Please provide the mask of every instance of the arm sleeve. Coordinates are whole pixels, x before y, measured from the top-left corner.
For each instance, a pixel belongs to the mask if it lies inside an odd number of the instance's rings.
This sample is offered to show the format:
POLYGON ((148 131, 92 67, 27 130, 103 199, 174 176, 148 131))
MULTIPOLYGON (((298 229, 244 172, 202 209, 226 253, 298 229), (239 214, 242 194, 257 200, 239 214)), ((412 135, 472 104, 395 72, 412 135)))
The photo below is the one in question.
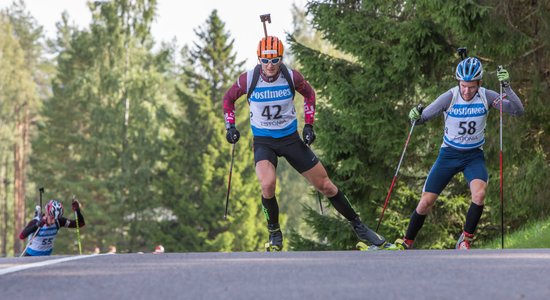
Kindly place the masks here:
POLYGON ((247 73, 245 72, 240 75, 238 79, 229 89, 225 94, 223 98, 223 107, 225 123, 228 129, 231 125, 235 125, 235 104, 236 100, 246 93, 247 85, 247 73))
POLYGON ((448 109, 451 103, 453 95, 451 89, 445 93, 441 95, 433 102, 425 108, 422 112, 421 118, 417 122, 417 124, 422 124, 432 119, 448 109))
POLYGON ((300 93, 304 98, 304 119, 305 123, 313 125, 314 121, 316 101, 316 97, 315 92, 311 86, 304 78, 302 74, 295 70, 292 70, 293 74, 293 78, 296 91, 300 93))
MULTIPOLYGON (((72 228, 76 228, 76 220, 72 219, 71 219, 64 218, 60 219, 60 225, 61 227, 72 228)), ((78 210, 77 208, 76 213, 78 217, 78 226, 81 227, 85 226, 85 220, 79 208, 78 210)))
MULTIPOLYGON (((502 106, 503 112, 505 112, 515 116, 521 116, 524 112, 524 108, 522 103, 519 98, 511 88, 512 87, 508 86, 503 88, 503 101, 502 106)), ((500 93, 490 90, 486 90, 487 100, 489 105, 499 110, 500 106, 500 93)))
POLYGON ((33 233, 39 228, 38 223, 39 221, 36 219, 32 219, 27 225, 21 232, 19 236, 20 239, 23 240, 33 233))

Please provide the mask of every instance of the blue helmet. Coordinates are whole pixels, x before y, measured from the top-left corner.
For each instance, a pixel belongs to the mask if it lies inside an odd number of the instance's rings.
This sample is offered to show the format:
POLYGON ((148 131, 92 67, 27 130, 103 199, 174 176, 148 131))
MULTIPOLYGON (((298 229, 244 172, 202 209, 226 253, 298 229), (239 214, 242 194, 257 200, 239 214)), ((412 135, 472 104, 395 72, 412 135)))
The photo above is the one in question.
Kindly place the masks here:
POLYGON ((483 70, 481 62, 477 58, 473 57, 468 57, 462 61, 457 65, 456 72, 456 79, 463 81, 474 81, 481 80, 483 75, 483 70))

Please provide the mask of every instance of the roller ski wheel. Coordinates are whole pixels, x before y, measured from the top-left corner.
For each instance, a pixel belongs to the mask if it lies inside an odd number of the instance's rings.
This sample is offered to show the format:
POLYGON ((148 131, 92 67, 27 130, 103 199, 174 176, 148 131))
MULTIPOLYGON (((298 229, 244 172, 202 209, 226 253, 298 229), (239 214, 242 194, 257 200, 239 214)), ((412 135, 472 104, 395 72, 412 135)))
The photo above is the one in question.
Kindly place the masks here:
POLYGON ((399 248, 398 250, 410 250, 412 246, 412 241, 406 241, 405 238, 401 238, 403 239, 397 239, 394 243, 395 246, 399 248))
POLYGON ((280 245, 272 245, 268 242, 264 244, 266 252, 281 252, 282 250, 282 246, 280 245))
POLYGON ((365 243, 361 241, 356 244, 356 248, 361 251, 371 251, 390 250, 403 250, 403 249, 394 244, 386 242, 383 244, 379 246, 374 245, 370 245, 370 246, 365 243))

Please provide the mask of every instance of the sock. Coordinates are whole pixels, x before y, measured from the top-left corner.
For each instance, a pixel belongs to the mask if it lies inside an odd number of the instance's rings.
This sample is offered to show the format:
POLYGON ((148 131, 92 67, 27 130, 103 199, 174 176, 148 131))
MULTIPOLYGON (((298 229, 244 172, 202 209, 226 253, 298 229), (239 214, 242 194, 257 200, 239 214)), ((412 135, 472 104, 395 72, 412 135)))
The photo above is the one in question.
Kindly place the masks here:
POLYGON ((423 226, 426 215, 421 215, 417 213, 415 208, 411 216, 409 224, 405 237, 408 240, 414 241, 415 238, 418 233, 422 227, 423 226))
POLYGON ((268 224, 278 224, 279 222, 279 209, 276 197, 274 196, 273 198, 267 199, 262 196, 262 209, 266 218, 268 224))
POLYGON ((482 214, 484 206, 482 205, 480 206, 472 202, 467 213, 466 220, 464 228, 464 232, 468 233, 473 235, 475 231, 482 214))
POLYGON ((354 219, 358 216, 354 209, 351 206, 346 196, 339 190, 338 191, 336 195, 332 197, 328 197, 329 200, 335 209, 341 214, 349 221, 353 220, 354 219))

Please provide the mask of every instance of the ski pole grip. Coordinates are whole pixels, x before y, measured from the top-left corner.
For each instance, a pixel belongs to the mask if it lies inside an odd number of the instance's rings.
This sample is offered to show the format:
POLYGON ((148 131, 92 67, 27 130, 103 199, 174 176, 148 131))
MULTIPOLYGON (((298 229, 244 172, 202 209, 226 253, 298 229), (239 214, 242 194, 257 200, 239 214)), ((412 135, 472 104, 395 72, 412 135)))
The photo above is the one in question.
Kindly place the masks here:
POLYGON ((424 108, 423 104, 419 103, 421 104, 416 105, 418 106, 416 107, 420 114, 421 114, 424 108))
POLYGON ((467 58, 467 48, 465 47, 461 47, 457 49, 457 51, 461 59, 463 60, 467 58))

